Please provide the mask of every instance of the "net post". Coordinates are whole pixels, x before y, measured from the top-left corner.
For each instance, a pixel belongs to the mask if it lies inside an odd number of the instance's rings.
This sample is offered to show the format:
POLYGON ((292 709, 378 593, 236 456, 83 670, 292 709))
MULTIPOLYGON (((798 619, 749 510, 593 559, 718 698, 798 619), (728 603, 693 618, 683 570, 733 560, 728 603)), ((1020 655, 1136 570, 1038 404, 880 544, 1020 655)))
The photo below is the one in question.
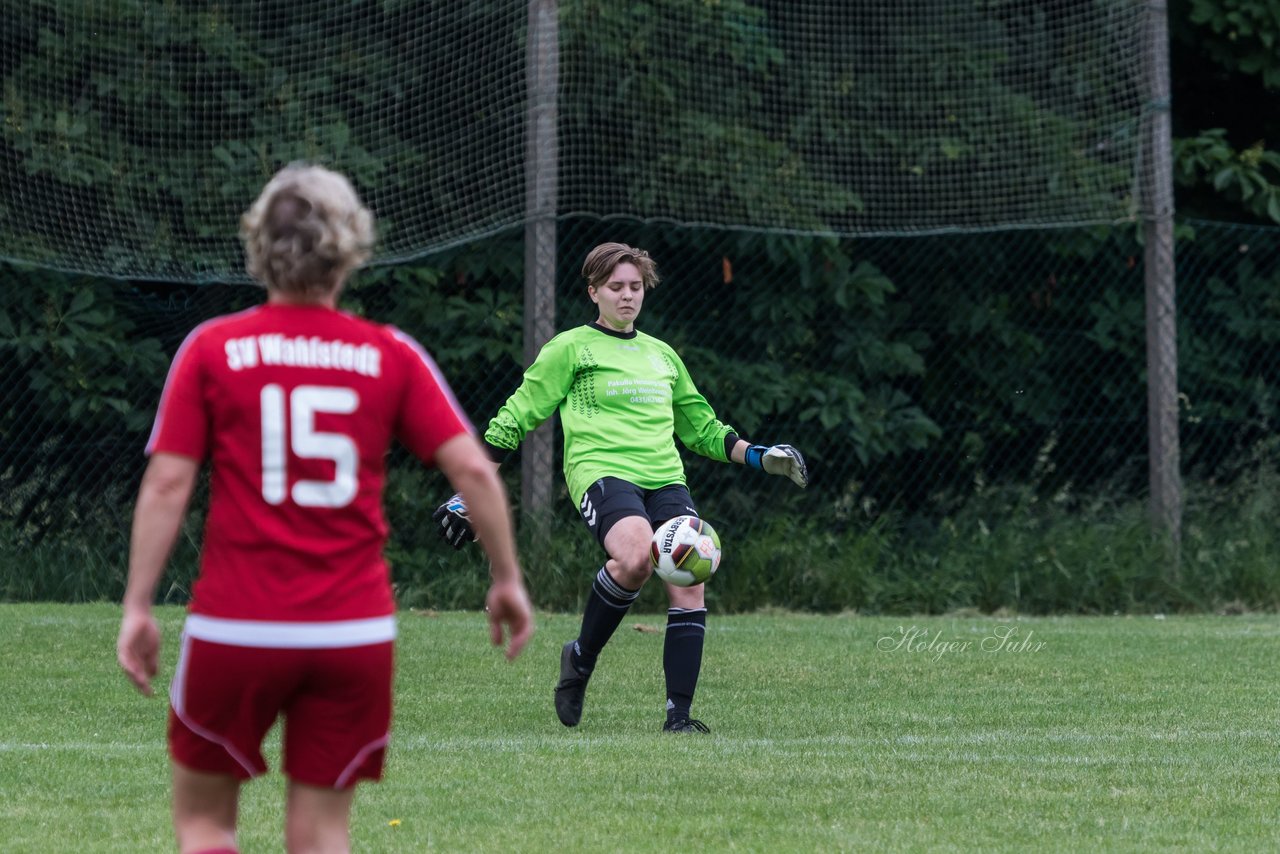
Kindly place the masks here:
MULTIPOLYGON (((559 73, 558 0, 528 0, 526 149, 525 166, 526 211, 525 226, 524 340, 524 363, 527 368, 555 331, 556 222, 556 201, 558 180, 557 91, 559 73)), ((554 474, 554 430, 550 420, 526 437, 523 443, 521 479, 521 527, 530 535, 547 531, 554 474)))
POLYGON ((1163 0, 1154 0, 1147 5, 1145 65, 1149 103, 1146 113, 1147 130, 1145 141, 1147 168, 1143 170, 1142 215, 1143 219, 1148 396, 1148 427, 1150 514, 1155 529, 1166 536, 1173 550, 1168 575, 1176 579, 1179 574, 1178 550, 1182 520, 1177 361, 1178 356, 1170 93, 1167 8, 1163 0))

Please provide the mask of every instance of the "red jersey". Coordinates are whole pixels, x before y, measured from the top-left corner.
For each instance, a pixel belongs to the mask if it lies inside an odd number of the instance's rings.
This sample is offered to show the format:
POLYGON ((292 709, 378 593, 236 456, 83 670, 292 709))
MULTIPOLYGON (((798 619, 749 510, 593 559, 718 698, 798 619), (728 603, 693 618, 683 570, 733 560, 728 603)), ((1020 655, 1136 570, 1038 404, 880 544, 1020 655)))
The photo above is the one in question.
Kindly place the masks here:
POLYGON ((430 356, 416 341, 398 330, 325 307, 269 304, 202 323, 184 340, 171 365, 146 453, 169 452, 211 462, 210 498, 199 577, 194 586, 191 613, 229 619, 304 622, 356 620, 393 614, 393 596, 382 550, 388 531, 382 507, 386 455, 393 436, 429 465, 441 443, 473 428, 430 356))

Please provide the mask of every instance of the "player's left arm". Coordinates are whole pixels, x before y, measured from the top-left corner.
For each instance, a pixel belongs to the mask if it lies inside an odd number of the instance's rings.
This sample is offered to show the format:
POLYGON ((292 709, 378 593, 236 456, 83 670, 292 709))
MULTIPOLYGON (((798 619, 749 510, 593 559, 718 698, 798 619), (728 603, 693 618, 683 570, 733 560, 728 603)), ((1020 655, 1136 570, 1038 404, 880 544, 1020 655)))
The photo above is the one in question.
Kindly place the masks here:
POLYGON ((729 452, 732 446, 725 440, 734 434, 733 428, 719 420, 705 397, 699 392, 682 360, 673 350, 668 349, 667 354, 676 371, 672 392, 672 401, 674 424, 676 435, 685 446, 696 453, 721 462, 730 461, 729 452))
POLYGON ((731 460, 773 475, 785 476, 802 488, 807 486, 809 477, 806 463, 800 451, 789 444, 779 444, 771 446, 757 445, 732 435, 733 446, 730 452, 731 460))
POLYGON ((152 613, 152 603, 170 553, 175 542, 197 479, 200 462, 194 458, 172 453, 156 452, 151 458, 141 482, 132 524, 127 585, 123 600, 123 616, 117 643, 118 661, 126 675, 143 694, 151 695, 150 679, 158 672, 160 634, 152 613))
POLYGON ((714 459, 743 464, 770 474, 785 476, 803 489, 808 483, 808 470, 803 456, 798 449, 786 444, 767 446, 753 444, 739 437, 733 429, 718 420, 709 404, 697 390, 682 361, 672 352, 673 361, 677 369, 677 377, 673 392, 673 405, 677 435, 686 446, 699 453, 714 459))

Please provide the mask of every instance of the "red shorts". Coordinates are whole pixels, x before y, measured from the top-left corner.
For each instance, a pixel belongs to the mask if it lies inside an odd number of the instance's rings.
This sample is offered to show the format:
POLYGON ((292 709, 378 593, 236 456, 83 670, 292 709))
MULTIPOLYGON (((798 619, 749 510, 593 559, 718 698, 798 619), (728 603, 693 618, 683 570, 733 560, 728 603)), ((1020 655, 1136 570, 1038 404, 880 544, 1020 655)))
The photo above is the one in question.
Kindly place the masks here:
POLYGON ((190 619, 170 692, 169 744, 172 760, 194 770, 246 779, 265 773, 268 768, 261 751, 262 741, 277 719, 283 717, 283 768, 289 779, 305 784, 344 790, 360 779, 380 780, 390 728, 394 663, 392 640, 342 647, 252 647, 191 637, 190 619))

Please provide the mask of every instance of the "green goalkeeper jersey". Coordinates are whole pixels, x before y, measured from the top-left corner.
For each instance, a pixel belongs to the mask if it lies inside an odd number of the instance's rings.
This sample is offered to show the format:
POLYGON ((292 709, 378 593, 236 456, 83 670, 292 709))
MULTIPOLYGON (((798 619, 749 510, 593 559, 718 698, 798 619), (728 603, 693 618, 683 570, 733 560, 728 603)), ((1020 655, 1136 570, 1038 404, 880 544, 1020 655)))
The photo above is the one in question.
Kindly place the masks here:
POLYGON ((564 473, 571 497, 578 503, 592 482, 607 476, 621 478, 648 490, 685 481, 684 469, 673 437, 697 453, 726 462, 725 439, 734 430, 721 422, 695 386, 682 360, 669 345, 643 332, 618 333, 592 323, 563 332, 547 342, 525 373, 522 383, 491 420, 484 436, 488 445, 513 451, 527 434, 559 409, 564 437, 564 473))

